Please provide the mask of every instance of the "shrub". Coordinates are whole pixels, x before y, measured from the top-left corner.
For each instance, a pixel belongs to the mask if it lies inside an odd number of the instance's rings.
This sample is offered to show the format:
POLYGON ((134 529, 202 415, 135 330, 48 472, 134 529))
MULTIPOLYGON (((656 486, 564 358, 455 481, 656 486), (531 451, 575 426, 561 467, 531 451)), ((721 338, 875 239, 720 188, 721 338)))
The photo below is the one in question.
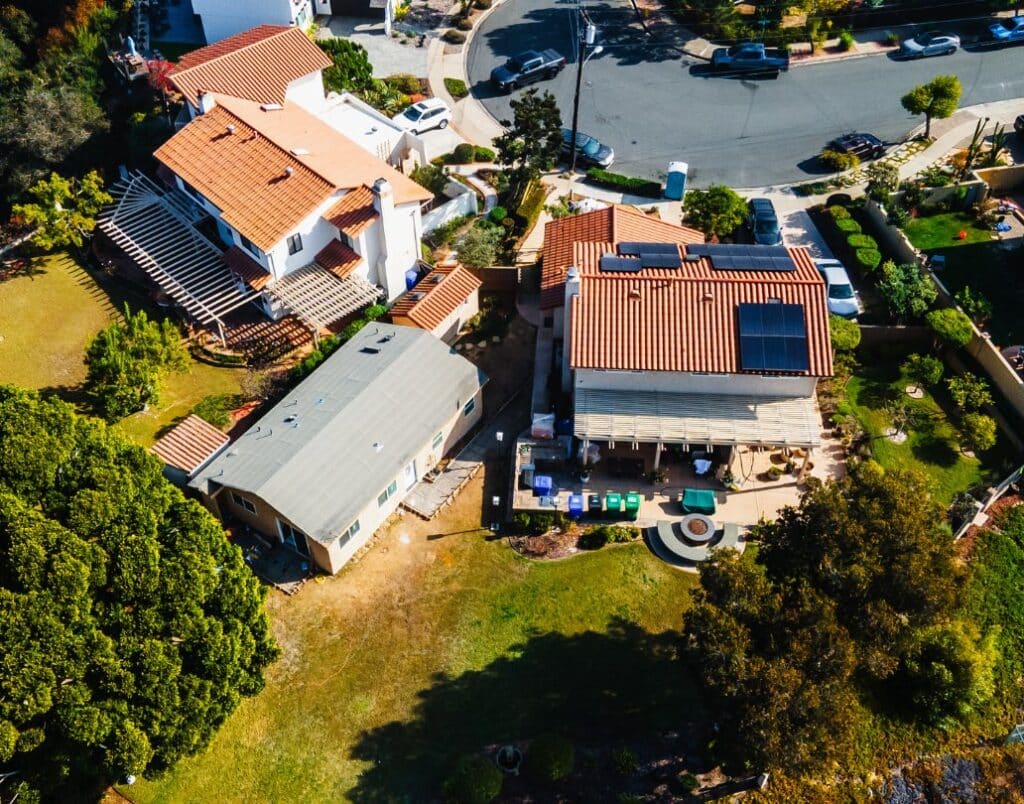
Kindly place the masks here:
POLYGON ((873 271, 878 267, 881 262, 881 254, 877 249, 863 248, 855 251, 855 259, 862 270, 868 272, 873 271))
POLYGON ((480 270, 494 265, 497 257, 497 249, 503 233, 499 228, 480 220, 457 241, 456 246, 460 262, 468 268, 480 270))
POLYGON ((519 205, 515 213, 516 220, 521 232, 528 232, 533 228, 543 208, 547 193, 545 186, 540 181, 531 181, 527 186, 519 205))
POLYGON ((986 406, 994 403, 988 384, 985 380, 970 372, 964 372, 963 374, 949 378, 947 384, 951 396, 955 404, 960 411, 969 412, 977 411, 986 406))
POLYGON ((856 41, 851 31, 845 30, 839 33, 839 49, 844 52, 854 49, 856 41))
POLYGON ((827 211, 834 221, 846 220, 851 218, 851 214, 847 207, 837 204, 828 207, 827 211))
POLYGON ((599 549, 609 543, 629 543, 639 537, 639 529, 631 526, 623 526, 603 525, 593 527, 584 532, 579 539, 578 544, 581 549, 594 550, 599 549))
POLYGON ((885 44, 889 46, 896 46, 900 45, 901 39, 899 34, 893 31, 888 31, 885 35, 884 40, 885 44))
POLYGON ((860 233, 850 234, 847 238, 847 244, 851 249, 855 251, 859 249, 873 249, 877 250, 877 243, 871 236, 860 233))
POLYGON ((919 388, 935 386, 941 379, 944 371, 944 366, 941 360, 933 356, 913 353, 901 364, 901 369, 919 388))
POLYGON ((492 222, 500 224, 508 216, 507 211, 503 206, 496 206, 490 212, 488 216, 492 222))
POLYGON ((467 96, 469 92, 467 85, 462 79, 446 77, 444 83, 446 89, 453 99, 457 101, 467 96))
POLYGON ((420 81, 416 76, 408 73, 398 73, 384 78, 385 83, 402 93, 408 95, 418 94, 422 92, 420 81))
POLYGON ((854 322, 830 313, 829 318, 832 348, 837 352, 852 352, 859 346, 861 339, 861 331, 859 326, 854 322))
POLYGON ((565 778, 572 772, 575 762, 575 756, 572 744, 565 738, 559 735, 550 734, 540 736, 531 742, 526 757, 528 771, 537 779, 544 782, 556 782, 565 778))
POLYGON ((442 37, 447 42, 453 44, 463 44, 466 40, 466 34, 460 31, 452 29, 447 29, 442 37))
POLYGON ((443 202, 446 198, 444 193, 449 181, 448 174, 442 166, 431 164, 422 164, 417 166, 410 172, 410 178, 418 184, 432 192, 436 200, 443 202))
POLYGON ((835 227, 841 232, 847 234, 859 234, 863 231, 861 225, 855 220, 851 218, 843 218, 835 220, 835 227))
POLYGON ((898 205, 890 208, 887 217, 887 222, 892 225, 903 230, 909 224, 911 217, 909 211, 902 206, 898 205))
POLYGON ((492 5, 492 0, 475 0, 474 5, 479 9, 484 10, 489 9, 492 5))
POLYGON ((475 146, 469 143, 461 143, 453 149, 451 161, 456 164, 465 164, 473 162, 475 158, 475 146))
POLYGON ((424 237, 425 239, 436 247, 449 244, 454 235, 471 217, 467 215, 454 218, 448 222, 438 227, 424 237))
POLYGON ((475 755, 469 755, 461 758, 444 784, 445 799, 454 804, 488 804, 501 792, 503 777, 499 769, 487 758, 475 755))
POLYGON ((230 424, 230 412, 233 408, 235 403, 235 396, 228 394, 207 395, 194 406, 191 412, 216 427, 223 429, 230 424))
POLYGON ((855 154, 842 152, 831 149, 825 149, 820 155, 820 160, 825 167, 837 172, 853 169, 859 166, 860 162, 859 157, 855 154))
POLYGON ((317 44, 332 60, 334 64, 323 71, 324 84, 327 90, 341 92, 345 91, 360 92, 366 91, 372 84, 372 69, 366 50, 359 44, 343 37, 317 40, 317 44))
POLYGON ((677 777, 677 781, 682 793, 688 794, 691 793, 699 787, 700 783, 695 775, 687 771, 682 771, 677 777))
POLYGON ((992 304, 983 294, 971 291, 970 286, 966 286, 956 293, 955 298, 957 302, 968 316, 973 320, 977 322, 982 322, 988 320, 992 314, 992 304))
POLYGON ((660 198, 662 194, 662 188, 660 183, 644 179, 629 177, 607 171, 597 167, 593 167, 588 170, 587 175, 588 180, 595 184, 635 195, 654 198, 660 198))
POLYGON ((638 762, 636 755, 629 749, 624 748, 614 752, 611 756, 611 760, 612 768, 616 774, 625 776, 633 773, 637 770, 638 762))
POLYGON ((475 151, 475 161, 480 162, 494 162, 496 158, 496 153, 493 149, 483 146, 476 146, 475 151))
POLYGON ((948 346, 959 348, 967 345, 972 338, 973 330, 971 322, 967 315, 959 310, 952 308, 946 308, 929 312, 926 317, 929 326, 941 342, 948 346))
POLYGON ((975 452, 985 451, 995 445, 997 432, 996 423, 991 417, 978 413, 968 413, 963 416, 960 425, 960 435, 962 443, 975 452))
POLYGON ((456 22, 456 27, 461 31, 470 31, 474 26, 474 20, 469 17, 459 17, 456 22))

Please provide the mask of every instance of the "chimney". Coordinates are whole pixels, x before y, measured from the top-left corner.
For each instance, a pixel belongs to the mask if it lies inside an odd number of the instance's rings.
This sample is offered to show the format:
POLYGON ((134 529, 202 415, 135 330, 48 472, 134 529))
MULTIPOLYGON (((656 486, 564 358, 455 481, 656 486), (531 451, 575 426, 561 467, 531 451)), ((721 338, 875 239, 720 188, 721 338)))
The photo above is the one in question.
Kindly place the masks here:
POLYGON ((232 124, 228 124, 226 128, 227 132, 229 135, 233 135, 236 131, 236 127, 232 124))
POLYGON ((398 248, 389 248, 390 238, 400 238, 404 234, 396 219, 393 191, 390 182, 384 178, 378 178, 372 186, 373 205, 379 216, 379 223, 377 227, 379 254, 377 260, 377 284, 383 285, 388 301, 393 299, 405 291, 405 271, 411 266, 398 264, 397 260, 401 258, 398 248))
POLYGON ((212 93, 205 91, 201 91, 198 96, 198 106, 200 114, 208 114, 216 105, 216 101, 212 93))
POLYGON ((563 393, 570 393, 572 378, 570 364, 572 317, 574 299, 580 295, 581 289, 580 270, 575 266, 569 266, 566 276, 563 317, 561 382, 563 393))
POLYGON ((286 177, 291 177, 294 173, 294 169, 293 167, 289 165, 284 168, 284 173, 286 177))

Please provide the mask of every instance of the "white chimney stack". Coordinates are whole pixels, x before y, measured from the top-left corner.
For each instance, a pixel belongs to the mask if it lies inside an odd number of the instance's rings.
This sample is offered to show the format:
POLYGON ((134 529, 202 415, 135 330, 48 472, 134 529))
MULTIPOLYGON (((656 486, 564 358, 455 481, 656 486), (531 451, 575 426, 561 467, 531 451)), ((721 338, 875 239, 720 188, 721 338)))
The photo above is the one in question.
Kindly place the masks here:
POLYGON ((390 182, 384 178, 379 178, 372 185, 373 205, 379 216, 377 231, 379 254, 377 261, 377 283, 383 286, 388 300, 394 299, 405 290, 405 271, 411 266, 399 264, 400 254, 391 253, 395 249, 389 249, 389 237, 400 237, 402 233, 398 230, 397 225, 393 192, 390 182))
POLYGON ((201 91, 198 96, 198 102, 199 112, 202 114, 208 114, 216 105, 216 101, 214 95, 207 91, 201 91))
POLYGON ((581 278, 579 269, 575 266, 570 266, 567 271, 566 278, 563 315, 561 382, 563 392, 567 393, 571 391, 572 382, 570 363, 572 316, 572 310, 574 299, 580 295, 581 289, 581 278))

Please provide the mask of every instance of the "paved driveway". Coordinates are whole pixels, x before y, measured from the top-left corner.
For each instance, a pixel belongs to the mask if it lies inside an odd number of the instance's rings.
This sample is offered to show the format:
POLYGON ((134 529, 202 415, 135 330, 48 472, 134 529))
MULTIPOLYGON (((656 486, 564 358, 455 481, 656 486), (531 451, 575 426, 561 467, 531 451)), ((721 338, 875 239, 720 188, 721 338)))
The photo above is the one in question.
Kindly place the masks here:
MULTIPOLYGON (((813 158, 832 137, 849 130, 868 130, 892 142, 923 121, 904 112, 898 98, 913 86, 942 73, 958 73, 964 85, 964 105, 1024 96, 1024 46, 984 52, 960 52, 954 56, 904 63, 880 56, 795 68, 776 79, 744 79, 713 76, 704 64, 651 41, 641 29, 627 0, 606 0, 585 5, 606 49, 586 64, 580 109, 580 128, 615 147, 615 169, 631 175, 662 178, 669 162, 679 158, 690 163, 692 184, 722 182, 739 187, 759 187, 813 178, 816 167, 813 158)), ((573 90, 576 76, 574 46, 575 3, 558 0, 508 0, 484 20, 470 43, 466 66, 473 93, 497 119, 511 118, 508 96, 496 96, 487 83, 490 69, 521 50, 554 47, 572 62, 556 79, 538 84, 556 95, 567 127, 571 122, 573 90)))

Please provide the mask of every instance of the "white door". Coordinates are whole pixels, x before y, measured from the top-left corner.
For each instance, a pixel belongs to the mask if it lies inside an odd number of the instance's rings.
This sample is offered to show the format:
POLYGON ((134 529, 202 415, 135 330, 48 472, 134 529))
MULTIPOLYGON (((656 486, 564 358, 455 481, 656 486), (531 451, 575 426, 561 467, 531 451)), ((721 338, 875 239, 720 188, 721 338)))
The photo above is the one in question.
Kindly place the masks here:
POLYGON ((417 477, 415 459, 405 467, 404 471, 405 489, 408 490, 417 483, 417 477))

